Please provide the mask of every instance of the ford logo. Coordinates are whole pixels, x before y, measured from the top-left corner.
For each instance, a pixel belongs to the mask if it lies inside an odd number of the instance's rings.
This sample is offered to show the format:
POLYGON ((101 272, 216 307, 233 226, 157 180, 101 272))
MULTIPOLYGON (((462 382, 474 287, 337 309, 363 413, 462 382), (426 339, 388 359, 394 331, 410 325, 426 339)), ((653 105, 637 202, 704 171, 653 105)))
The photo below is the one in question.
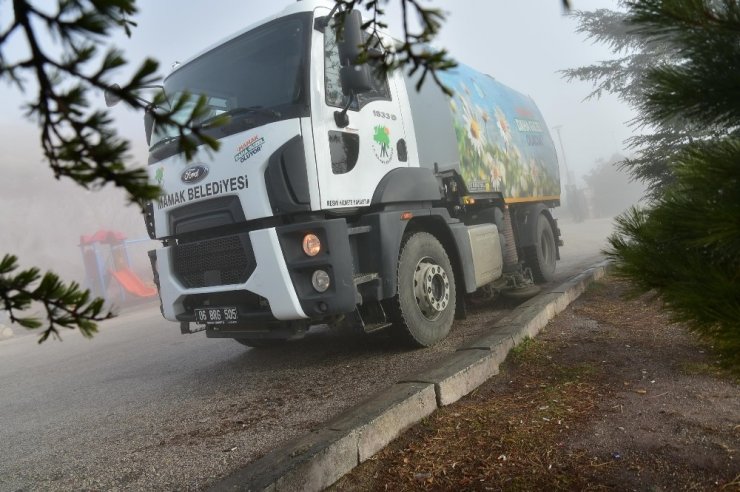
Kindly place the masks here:
POLYGON ((207 176, 209 169, 207 166, 201 164, 189 167, 181 174, 181 179, 184 183, 189 184, 197 183, 207 176))

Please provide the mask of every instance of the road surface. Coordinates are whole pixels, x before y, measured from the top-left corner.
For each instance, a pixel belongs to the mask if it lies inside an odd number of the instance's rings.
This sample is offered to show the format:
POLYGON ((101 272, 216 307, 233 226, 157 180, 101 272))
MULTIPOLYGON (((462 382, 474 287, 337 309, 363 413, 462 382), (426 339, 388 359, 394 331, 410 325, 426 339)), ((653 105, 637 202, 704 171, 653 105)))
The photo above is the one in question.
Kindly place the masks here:
MULTIPOLYGON (((300 435, 407 375, 428 367, 472 337, 480 335, 512 306, 501 303, 480 303, 472 308, 468 319, 456 323, 449 338, 434 348, 410 351, 397 349, 385 334, 368 337, 321 329, 281 349, 250 350, 231 340, 206 339, 204 334, 179 335, 179 326, 162 319, 155 304, 103 323, 99 334, 89 341, 75 332, 64 333, 62 344, 51 340, 39 346, 34 336, 15 337, 0 344, 0 490, 37 489, 69 490, 90 489, 200 489, 262 455, 286 439, 300 435)), ((578 224, 561 221, 565 244, 555 284, 566 279, 601 259, 600 251, 611 228, 610 220, 593 220, 578 224)))

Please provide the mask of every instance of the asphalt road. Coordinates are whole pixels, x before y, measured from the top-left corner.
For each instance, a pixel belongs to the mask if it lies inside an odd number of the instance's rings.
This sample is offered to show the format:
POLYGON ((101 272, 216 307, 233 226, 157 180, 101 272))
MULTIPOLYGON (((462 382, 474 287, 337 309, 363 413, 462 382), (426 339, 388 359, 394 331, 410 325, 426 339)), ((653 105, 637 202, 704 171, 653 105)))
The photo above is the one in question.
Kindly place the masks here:
MULTIPOLYGON (((64 341, 37 344, 34 336, 15 337, 0 344, 0 490, 159 489, 200 489, 262 455, 282 441, 309 431, 334 415, 358 403, 397 380, 434 363, 466 341, 481 334, 511 307, 503 303, 478 303, 466 320, 457 322, 450 337, 434 348, 410 351, 399 350, 383 333, 370 337, 320 329, 281 349, 250 350, 231 340, 206 339, 204 334, 180 335, 178 325, 163 320, 154 304, 102 324, 100 333, 88 341, 75 332, 63 333, 64 341)), ((574 224, 561 221, 565 245, 562 249, 557 284, 603 258, 600 253, 612 223, 606 219, 574 224)))

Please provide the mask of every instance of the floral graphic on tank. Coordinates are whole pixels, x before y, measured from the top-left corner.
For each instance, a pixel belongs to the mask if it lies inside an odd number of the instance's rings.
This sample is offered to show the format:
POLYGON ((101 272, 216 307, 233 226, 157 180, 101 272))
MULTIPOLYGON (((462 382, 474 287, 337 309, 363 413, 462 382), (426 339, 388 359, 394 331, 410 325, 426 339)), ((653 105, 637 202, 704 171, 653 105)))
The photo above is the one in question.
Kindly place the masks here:
POLYGON ((470 193, 495 191, 502 192, 505 199, 513 201, 542 198, 558 199, 560 192, 559 170, 554 146, 546 125, 538 109, 532 99, 505 86, 489 76, 479 73, 464 65, 460 65, 454 69, 440 74, 441 82, 454 92, 449 103, 460 156, 460 171, 470 193))

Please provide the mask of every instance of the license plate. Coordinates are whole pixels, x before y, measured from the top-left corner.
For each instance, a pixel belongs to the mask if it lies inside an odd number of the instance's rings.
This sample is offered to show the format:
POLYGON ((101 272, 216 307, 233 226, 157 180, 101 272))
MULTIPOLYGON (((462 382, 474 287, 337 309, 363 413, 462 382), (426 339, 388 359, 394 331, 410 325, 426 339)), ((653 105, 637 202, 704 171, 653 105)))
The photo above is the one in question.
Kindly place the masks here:
POLYGON ((195 323, 217 325, 228 325, 238 323, 238 312, 236 307, 211 307, 207 308, 198 308, 194 310, 195 318, 195 323))

